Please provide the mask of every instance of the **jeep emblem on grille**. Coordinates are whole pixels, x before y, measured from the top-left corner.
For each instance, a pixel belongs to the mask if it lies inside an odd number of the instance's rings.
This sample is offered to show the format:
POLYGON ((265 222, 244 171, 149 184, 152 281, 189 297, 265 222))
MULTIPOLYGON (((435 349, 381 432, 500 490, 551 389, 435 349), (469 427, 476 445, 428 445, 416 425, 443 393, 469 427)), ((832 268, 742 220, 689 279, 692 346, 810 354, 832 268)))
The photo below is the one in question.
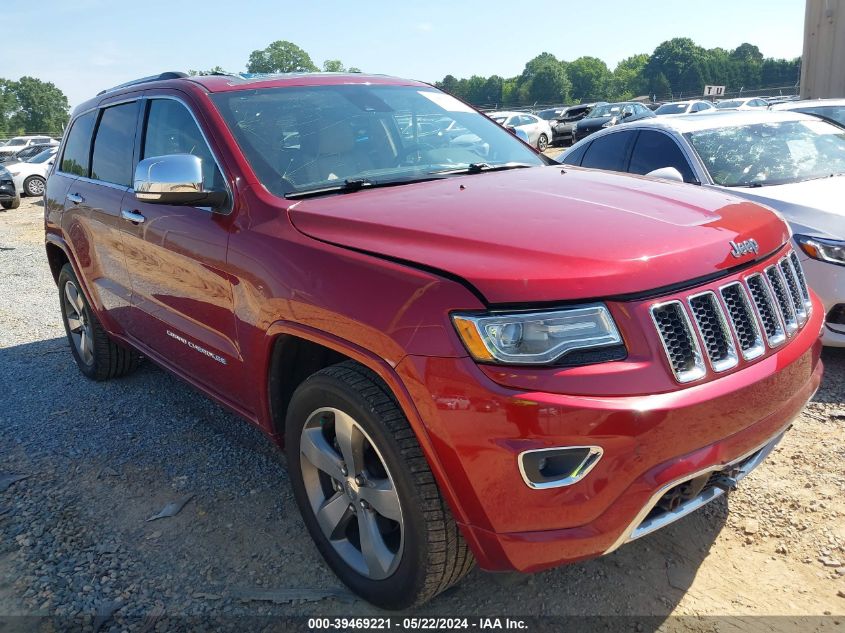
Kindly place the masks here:
POLYGON ((753 238, 746 240, 737 243, 733 241, 729 242, 731 249, 731 253, 735 258, 739 258, 747 254, 752 253, 757 254, 759 250, 758 243, 753 238))

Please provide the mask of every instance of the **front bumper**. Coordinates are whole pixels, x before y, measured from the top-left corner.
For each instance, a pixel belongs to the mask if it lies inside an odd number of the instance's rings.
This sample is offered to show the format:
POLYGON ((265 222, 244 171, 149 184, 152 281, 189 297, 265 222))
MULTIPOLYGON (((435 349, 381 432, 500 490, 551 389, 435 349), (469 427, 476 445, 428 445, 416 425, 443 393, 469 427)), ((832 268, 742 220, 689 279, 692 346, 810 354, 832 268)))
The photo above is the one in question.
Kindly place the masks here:
MULTIPOLYGON (((808 283, 822 301, 824 313, 828 314, 835 305, 845 303, 845 266, 828 263, 806 257, 799 247, 795 251, 799 253, 808 283)), ((827 346, 845 347, 845 324, 837 324, 827 323, 824 328, 822 335, 822 343, 827 346)))
POLYGON ((665 393, 636 396, 579 396, 510 388, 497 383, 469 358, 407 357, 396 367, 419 412, 440 470, 447 473, 454 513, 482 568, 493 570, 534 571, 600 555, 641 534, 645 519, 654 520, 652 509, 666 489, 712 470, 719 470, 777 440, 819 386, 822 374, 820 334, 823 313, 817 299, 810 320, 788 343, 763 359, 711 381, 665 393), (588 475, 572 486, 539 490, 527 487, 518 470, 518 454, 528 450, 567 446, 599 446, 605 454, 588 475))
POLYGON ((13 181, 5 179, 0 181, 0 201, 4 201, 11 200, 15 199, 17 195, 15 186, 13 181))

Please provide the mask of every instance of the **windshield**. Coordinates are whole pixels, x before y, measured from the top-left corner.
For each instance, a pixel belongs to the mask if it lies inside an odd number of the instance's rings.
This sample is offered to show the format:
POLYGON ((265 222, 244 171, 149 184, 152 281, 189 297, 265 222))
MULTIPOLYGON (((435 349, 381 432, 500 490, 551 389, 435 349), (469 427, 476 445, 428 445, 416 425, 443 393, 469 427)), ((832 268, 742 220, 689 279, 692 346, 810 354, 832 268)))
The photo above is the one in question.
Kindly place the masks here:
POLYGON ((688 104, 680 103, 674 104, 665 104, 659 107, 655 112, 656 115, 673 114, 678 114, 685 113, 688 107, 688 104))
POLYGON ((26 140, 21 138, 14 138, 10 140, 9 140, 7 144, 7 146, 21 146, 26 144, 26 140))
POLYGON ((796 111, 821 116, 832 120, 845 127, 845 105, 834 105, 832 106, 804 106, 799 108, 795 108, 796 111))
POLYGON ((718 109, 726 109, 737 108, 743 105, 746 102, 742 100, 727 100, 729 101, 724 101, 717 103, 715 107, 718 109))
POLYGON ((269 191, 279 196, 340 185, 351 180, 366 180, 371 184, 401 183, 430 178, 438 173, 482 163, 492 166, 518 162, 536 166, 545 164, 534 152, 505 130, 457 99, 431 88, 357 84, 344 85, 274 88, 218 93, 212 98, 256 174, 269 191))
POLYGON ((715 184, 728 187, 755 186, 782 184, 845 173, 845 130, 820 120, 778 122, 712 129, 688 133, 684 135, 701 158, 715 184))
POLYGON ((607 117, 619 115, 622 109, 622 106, 617 104, 607 104, 605 105, 597 106, 589 112, 588 117, 590 118, 607 117))
POLYGON ((41 152, 31 158, 25 162, 34 163, 42 163, 46 161, 53 156, 54 152, 52 149, 48 149, 41 152))

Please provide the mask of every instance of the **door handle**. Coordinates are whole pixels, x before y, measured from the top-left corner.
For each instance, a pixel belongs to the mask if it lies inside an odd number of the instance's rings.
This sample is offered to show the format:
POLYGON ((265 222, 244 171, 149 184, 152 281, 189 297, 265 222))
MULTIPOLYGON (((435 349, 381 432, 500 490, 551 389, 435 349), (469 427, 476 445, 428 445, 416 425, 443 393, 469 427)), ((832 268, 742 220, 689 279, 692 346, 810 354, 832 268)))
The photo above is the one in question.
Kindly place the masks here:
POLYGON ((84 197, 76 193, 68 193, 66 196, 67 199, 75 205, 77 205, 84 202, 84 197))
POLYGON ((139 224, 145 222, 145 216, 135 211, 127 210, 122 210, 121 213, 122 218, 134 224, 139 224))

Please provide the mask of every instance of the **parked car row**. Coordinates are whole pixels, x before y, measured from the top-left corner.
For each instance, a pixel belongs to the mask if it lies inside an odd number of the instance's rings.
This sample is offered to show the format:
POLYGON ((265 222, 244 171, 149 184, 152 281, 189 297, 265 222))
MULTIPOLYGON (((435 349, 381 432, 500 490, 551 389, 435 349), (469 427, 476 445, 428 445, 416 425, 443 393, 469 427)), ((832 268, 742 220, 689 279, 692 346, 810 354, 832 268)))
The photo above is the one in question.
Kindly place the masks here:
POLYGON ((47 136, 18 136, 10 139, 0 146, 0 157, 12 155, 33 145, 58 146, 59 142, 51 137, 47 136))
POLYGON ((518 130, 524 133, 527 137, 527 142, 541 151, 545 150, 553 140, 553 131, 548 121, 536 115, 520 112, 501 111, 488 113, 487 116, 507 129, 518 130))
MULTIPOLYGON (((564 164, 661 178, 726 191, 736 196, 764 204, 778 211, 792 228, 795 251, 802 261, 810 285, 822 298, 827 317, 822 341, 828 346, 845 346, 845 212, 840 202, 845 196, 845 129, 803 112, 801 108, 822 109, 828 114, 841 117, 842 102, 828 104, 817 102, 807 105, 794 102, 777 109, 795 111, 718 112, 646 119, 602 130, 569 148, 559 159, 564 164)), ((778 327, 790 328, 794 326, 795 313, 791 313, 778 327)))

